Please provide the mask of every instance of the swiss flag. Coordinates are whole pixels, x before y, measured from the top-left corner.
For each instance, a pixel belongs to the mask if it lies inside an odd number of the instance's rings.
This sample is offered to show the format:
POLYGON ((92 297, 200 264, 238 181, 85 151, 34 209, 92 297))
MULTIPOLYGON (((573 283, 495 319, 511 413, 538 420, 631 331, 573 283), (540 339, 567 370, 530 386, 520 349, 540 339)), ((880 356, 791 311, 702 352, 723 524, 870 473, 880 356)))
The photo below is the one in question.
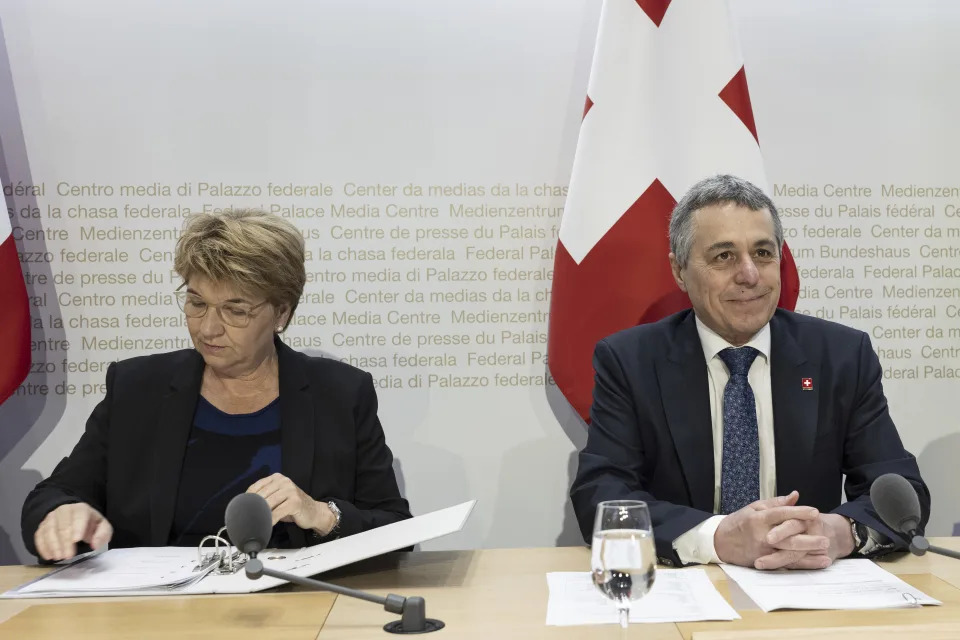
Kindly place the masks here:
MULTIPOLYGON (((566 398, 585 420, 589 417, 593 385, 592 353, 597 341, 621 329, 658 319, 691 305, 672 279, 669 263, 668 223, 672 208, 689 187, 704 177, 724 173, 744 178, 763 188, 767 187, 743 64, 724 0, 604 0, 570 185, 556 253, 549 328, 548 357, 550 371, 566 398)), ((799 292, 799 279, 792 256, 784 246, 780 306, 794 309, 799 292)))
POLYGON ((0 403, 7 399, 24 380, 28 372, 30 361, 30 321, 27 295, 8 214, 4 210, 0 215, 0 403))

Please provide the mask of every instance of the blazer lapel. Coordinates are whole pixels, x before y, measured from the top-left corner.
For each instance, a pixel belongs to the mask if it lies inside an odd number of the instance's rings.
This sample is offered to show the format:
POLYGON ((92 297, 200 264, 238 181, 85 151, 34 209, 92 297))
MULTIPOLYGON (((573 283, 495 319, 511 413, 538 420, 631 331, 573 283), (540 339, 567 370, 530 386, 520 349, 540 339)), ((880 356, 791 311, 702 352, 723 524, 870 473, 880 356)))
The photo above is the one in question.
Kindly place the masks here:
POLYGON ((200 391, 204 362, 199 353, 191 352, 186 362, 176 370, 162 401, 158 420, 153 454, 154 480, 151 490, 150 510, 151 516, 151 544, 155 546, 168 545, 173 520, 184 456, 200 391))
POLYGON ((712 513, 714 509, 714 459, 712 425, 710 413, 706 364, 696 327, 694 315, 691 311, 680 324, 675 335, 675 341, 667 359, 658 364, 657 372, 659 379, 662 399, 667 422, 688 488, 691 507, 712 513))
POLYGON ((304 356, 294 351, 277 339, 276 342, 278 354, 281 419, 281 468, 283 475, 289 477, 300 489, 311 494, 314 453, 314 404, 310 394, 309 383, 303 361, 304 356))
POLYGON ((794 490, 799 491, 802 502, 805 496, 806 480, 810 472, 817 427, 819 392, 818 380, 821 367, 819 361, 807 357, 776 315, 771 320, 771 385, 773 405, 776 460, 777 494, 785 495, 794 490))

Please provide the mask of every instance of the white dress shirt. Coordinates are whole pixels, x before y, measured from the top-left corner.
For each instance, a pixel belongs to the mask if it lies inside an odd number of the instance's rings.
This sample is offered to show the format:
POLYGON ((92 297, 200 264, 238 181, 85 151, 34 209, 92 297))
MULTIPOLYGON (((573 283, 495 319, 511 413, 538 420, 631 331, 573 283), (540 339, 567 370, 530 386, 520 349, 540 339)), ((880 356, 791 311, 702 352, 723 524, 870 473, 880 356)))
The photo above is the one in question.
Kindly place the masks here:
MULTIPOLYGON (((767 499, 776 496, 776 471, 770 360, 770 329, 768 323, 744 345, 757 349, 760 353, 752 364, 748 374, 748 381, 754 394, 756 404, 759 445, 759 499, 767 499)), ((723 443, 723 393, 729 377, 729 371, 717 354, 722 350, 733 346, 696 318, 696 324, 708 371, 708 387, 713 437, 715 490, 713 512, 717 512, 720 507, 720 497, 723 443)), ((719 562, 714 545, 714 535, 724 515, 715 515, 676 538, 672 544, 683 564, 719 562)))

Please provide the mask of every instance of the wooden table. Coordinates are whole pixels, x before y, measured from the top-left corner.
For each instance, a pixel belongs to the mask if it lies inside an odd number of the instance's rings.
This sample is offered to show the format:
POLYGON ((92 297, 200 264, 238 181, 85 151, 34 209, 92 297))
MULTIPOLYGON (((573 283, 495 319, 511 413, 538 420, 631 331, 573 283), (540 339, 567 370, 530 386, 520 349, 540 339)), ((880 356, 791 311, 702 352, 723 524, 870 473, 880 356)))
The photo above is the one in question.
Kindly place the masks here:
MULTIPOLYGON (((447 627, 433 638, 644 638, 648 640, 719 640, 771 638, 786 640, 843 638, 847 640, 897 638, 960 639, 960 561, 933 555, 922 557, 902 556, 881 565, 945 604, 940 607, 875 611, 779 611, 766 614, 743 603, 730 588, 724 573, 717 566, 706 569, 719 590, 739 610, 742 620, 727 622, 633 625, 624 637, 616 625, 585 627, 548 627, 544 625, 547 595, 545 574, 550 571, 586 571, 589 565, 589 550, 583 547, 511 549, 391 554, 326 574, 323 579, 381 594, 421 595, 427 599, 427 615, 445 620, 447 627)), ((0 600, 0 638, 65 638, 208 638, 297 640, 301 638, 389 638, 381 626, 395 617, 373 604, 326 593, 312 593, 290 586, 268 592, 241 596, 222 596, 49 600, 0 600)), ((0 591, 41 575, 46 570, 38 567, 0 567, 0 591)), ((960 551, 960 538, 940 538, 933 543, 960 551)))

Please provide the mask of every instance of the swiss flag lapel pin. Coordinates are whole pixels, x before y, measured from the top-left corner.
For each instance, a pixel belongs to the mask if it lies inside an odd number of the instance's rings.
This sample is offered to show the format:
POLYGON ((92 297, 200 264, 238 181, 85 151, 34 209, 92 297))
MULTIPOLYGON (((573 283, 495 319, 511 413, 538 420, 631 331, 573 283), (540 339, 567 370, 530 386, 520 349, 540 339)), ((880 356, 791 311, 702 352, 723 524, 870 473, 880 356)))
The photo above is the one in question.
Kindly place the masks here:
POLYGON ((809 377, 804 377, 806 378, 802 378, 801 385, 804 391, 813 391, 813 379, 809 377))

